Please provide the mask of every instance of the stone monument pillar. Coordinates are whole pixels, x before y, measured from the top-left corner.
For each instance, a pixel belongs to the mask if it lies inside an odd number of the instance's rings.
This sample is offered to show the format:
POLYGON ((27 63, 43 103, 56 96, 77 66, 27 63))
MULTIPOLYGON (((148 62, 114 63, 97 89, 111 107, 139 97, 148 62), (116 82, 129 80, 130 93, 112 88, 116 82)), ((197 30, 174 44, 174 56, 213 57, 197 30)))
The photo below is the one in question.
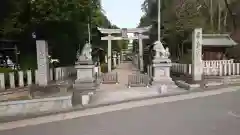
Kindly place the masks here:
POLYGON ((121 63, 121 57, 119 52, 117 56, 118 56, 117 60, 118 58, 118 62, 117 62, 119 66, 121 63))
POLYGON ((200 28, 196 28, 198 29, 195 29, 192 35, 192 77, 193 81, 201 81, 202 79, 203 70, 202 59, 202 29, 200 28))
POLYGON ((121 51, 121 61, 124 61, 124 53, 125 52, 121 51))
POLYGON ((50 80, 50 72, 49 67, 48 50, 48 45, 46 41, 44 40, 36 40, 37 57, 37 61, 38 71, 37 69, 38 76, 37 74, 38 80, 38 85, 41 86, 47 86, 50 80))
POLYGON ((169 88, 177 88, 177 87, 174 82, 170 76, 170 68, 172 65, 171 60, 169 58, 170 53, 169 52, 168 48, 165 50, 161 42, 160 41, 156 41, 158 42, 155 42, 154 48, 156 52, 156 54, 153 61, 154 74, 153 75, 153 86, 154 86, 158 89, 160 93, 164 93, 162 92, 165 91, 169 88))
POLYGON ((117 64, 117 57, 116 52, 114 52, 113 57, 113 67, 116 68, 117 64))
POLYGON ((134 57, 134 63, 135 67, 139 68, 139 63, 138 54, 135 54, 134 57))

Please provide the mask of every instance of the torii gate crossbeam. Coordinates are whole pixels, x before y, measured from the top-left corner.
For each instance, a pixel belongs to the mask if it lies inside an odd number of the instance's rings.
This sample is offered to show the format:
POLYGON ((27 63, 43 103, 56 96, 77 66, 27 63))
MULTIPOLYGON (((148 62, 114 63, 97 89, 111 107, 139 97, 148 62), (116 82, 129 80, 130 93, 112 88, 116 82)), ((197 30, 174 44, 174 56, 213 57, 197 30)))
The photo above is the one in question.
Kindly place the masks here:
POLYGON ((129 40, 138 39, 139 41, 139 49, 140 67, 140 71, 143 71, 143 45, 142 40, 145 39, 149 39, 149 36, 143 35, 141 34, 150 30, 151 26, 147 26, 149 27, 138 28, 122 29, 112 29, 98 28, 99 31, 104 34, 108 34, 108 36, 102 37, 101 36, 101 40, 107 40, 108 42, 108 72, 111 72, 111 65, 112 67, 111 58, 111 54, 112 48, 111 41, 114 40, 129 40), (124 33, 136 33, 137 36, 131 37, 124 37, 126 36, 118 37, 113 36, 110 34, 117 34, 122 33, 122 35, 124 30, 124 33))

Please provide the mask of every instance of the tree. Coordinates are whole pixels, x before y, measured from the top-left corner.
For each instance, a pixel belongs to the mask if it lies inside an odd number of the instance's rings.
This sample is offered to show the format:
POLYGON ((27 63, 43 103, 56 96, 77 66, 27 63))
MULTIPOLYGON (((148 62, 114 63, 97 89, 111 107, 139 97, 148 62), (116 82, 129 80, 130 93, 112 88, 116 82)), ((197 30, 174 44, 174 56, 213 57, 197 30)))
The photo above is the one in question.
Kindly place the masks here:
POLYGON ((15 0, 1 0, 0 10, 2 11, 0 15, 0 38, 8 38, 15 39, 20 41, 19 47, 21 52, 21 66, 26 68, 36 66, 36 49, 35 44, 32 38, 32 32, 36 32, 38 38, 46 39, 49 44, 49 52, 53 58, 59 58, 62 65, 74 64, 75 58, 76 50, 83 47, 86 42, 88 38, 88 29, 87 25, 90 21, 91 25, 92 39, 92 44, 95 46, 103 46, 104 42, 100 40, 101 34, 97 31, 96 27, 99 26, 107 28, 111 26, 111 24, 105 15, 103 14, 100 0, 47 0, 49 1, 41 0, 23 0, 19 1, 15 0), (29 64, 31 60, 25 60, 28 58, 32 58, 33 64, 29 64))
POLYGON ((233 26, 233 30, 236 30, 237 28, 236 20, 232 11, 229 4, 228 0, 224 0, 225 5, 228 11, 231 16, 233 26))
MULTIPOLYGON (((232 16, 232 11, 227 9, 231 9, 230 3, 236 2, 236 0, 203 0, 161 0, 161 28, 162 42, 166 42, 165 46, 168 46, 173 58, 174 56, 179 57, 181 56, 188 51, 186 50, 191 47, 191 35, 194 28, 199 27, 203 28, 205 33, 224 33, 228 31, 227 26, 228 28, 227 22, 228 14, 232 16)), ((157 11, 158 7, 157 0, 145 0, 143 4, 142 3, 142 8, 145 14, 143 16, 140 21, 139 27, 147 25, 153 25, 153 29, 150 32, 150 41, 153 42, 157 40, 157 25, 156 21, 158 16, 157 11)), ((234 20, 233 18, 233 27, 235 27, 234 20)))

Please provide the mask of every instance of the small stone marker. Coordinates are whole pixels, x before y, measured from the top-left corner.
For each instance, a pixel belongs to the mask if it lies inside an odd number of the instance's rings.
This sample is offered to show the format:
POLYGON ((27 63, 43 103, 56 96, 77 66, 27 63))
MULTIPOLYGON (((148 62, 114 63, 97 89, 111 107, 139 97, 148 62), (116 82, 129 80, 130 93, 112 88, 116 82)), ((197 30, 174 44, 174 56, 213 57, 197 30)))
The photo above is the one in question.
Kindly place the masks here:
POLYGON ((167 85, 163 84, 164 85, 160 85, 159 89, 159 93, 162 94, 164 94, 168 92, 168 90, 167 85))

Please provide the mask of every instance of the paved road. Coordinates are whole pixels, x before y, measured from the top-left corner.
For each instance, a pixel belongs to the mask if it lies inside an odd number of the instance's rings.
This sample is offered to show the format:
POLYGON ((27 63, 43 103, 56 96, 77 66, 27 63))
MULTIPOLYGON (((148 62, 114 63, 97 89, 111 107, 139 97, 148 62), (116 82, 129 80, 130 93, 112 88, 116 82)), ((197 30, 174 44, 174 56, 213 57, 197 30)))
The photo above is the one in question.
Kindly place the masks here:
POLYGON ((32 126, 0 132, 0 135, 239 135, 240 131, 240 91, 237 92, 227 93, 219 95, 175 102, 142 107, 126 110, 106 113, 92 116, 88 116, 76 119, 57 122, 34 126, 32 126))

